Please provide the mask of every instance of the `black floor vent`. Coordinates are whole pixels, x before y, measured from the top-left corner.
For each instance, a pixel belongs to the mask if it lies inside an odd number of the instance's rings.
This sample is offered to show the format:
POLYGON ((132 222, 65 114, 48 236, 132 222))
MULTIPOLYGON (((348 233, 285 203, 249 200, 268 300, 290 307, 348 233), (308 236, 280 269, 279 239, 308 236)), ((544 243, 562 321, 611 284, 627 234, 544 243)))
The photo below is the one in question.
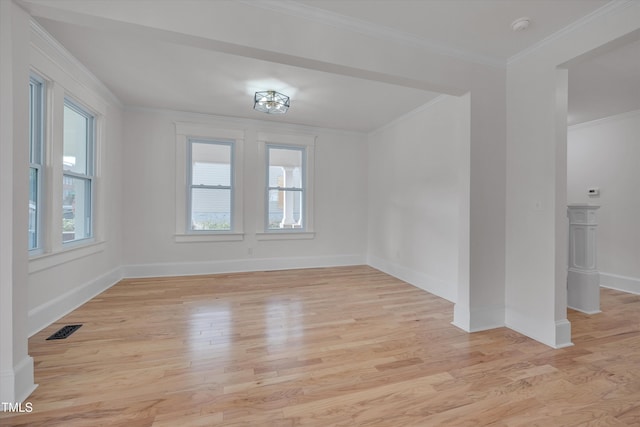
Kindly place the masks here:
POLYGON ((77 325, 67 325, 63 327, 59 330, 46 339, 48 340, 54 340, 65 339, 68 337, 83 325, 79 324, 75 324, 77 325))

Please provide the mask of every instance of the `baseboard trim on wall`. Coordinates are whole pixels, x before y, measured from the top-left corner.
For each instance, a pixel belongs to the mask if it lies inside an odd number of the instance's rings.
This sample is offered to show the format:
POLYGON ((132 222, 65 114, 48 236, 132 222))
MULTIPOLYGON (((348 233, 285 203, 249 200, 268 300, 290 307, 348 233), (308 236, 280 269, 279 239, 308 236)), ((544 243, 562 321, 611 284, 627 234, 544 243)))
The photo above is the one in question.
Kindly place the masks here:
POLYGON ((640 295, 640 278, 638 278, 623 276, 610 273, 600 272, 600 286, 602 287, 640 295))
POLYGON ((565 348, 574 345, 571 341, 571 324, 566 318, 552 323, 544 323, 543 328, 540 328, 540 322, 536 319, 530 318, 507 308, 506 313, 506 322, 505 326, 519 333, 539 342, 555 349, 565 348), (535 330, 530 326, 535 325, 535 330))
POLYGON ((493 306, 472 308, 457 303, 454 308, 454 320, 451 324, 469 333, 484 331, 497 328, 504 327, 505 311, 504 306, 493 306))
POLYGON ((197 275, 241 272, 264 271, 282 270, 304 268, 315 268, 360 265, 364 264, 364 256, 351 254, 347 255, 308 257, 266 258, 201 262, 166 263, 127 265, 122 267, 124 278, 160 277, 184 275, 197 275))
POLYGON ((29 336, 32 336, 49 325, 53 323, 107 289, 114 285, 123 278, 121 268, 116 268, 51 300, 28 311, 28 324, 29 336))
POLYGON ((5 370, 0 373, 0 394, 3 402, 19 403, 24 402, 37 386, 34 382, 34 363, 32 357, 27 355, 11 370, 5 370))
POLYGON ((423 290, 452 302, 457 301, 457 285, 449 283, 421 272, 416 271, 398 264, 390 262, 381 258, 373 256, 369 256, 367 260, 368 265, 394 277, 395 277, 423 290))

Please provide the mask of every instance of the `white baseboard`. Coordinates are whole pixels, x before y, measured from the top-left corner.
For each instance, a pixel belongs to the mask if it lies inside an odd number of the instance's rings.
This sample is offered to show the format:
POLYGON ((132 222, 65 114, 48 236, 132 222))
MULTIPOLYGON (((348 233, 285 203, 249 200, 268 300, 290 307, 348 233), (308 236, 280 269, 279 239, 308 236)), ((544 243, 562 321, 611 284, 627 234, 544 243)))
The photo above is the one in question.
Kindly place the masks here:
POLYGON ((496 306, 472 308, 457 303, 454 308, 454 316, 453 325, 467 332, 476 332, 493 329, 505 326, 505 313, 504 306, 496 306))
POLYGON ((550 347, 557 349, 572 346, 571 337, 571 325, 569 321, 564 319, 551 323, 547 322, 541 323, 540 320, 526 316, 519 312, 506 309, 506 326, 515 331, 550 347))
POLYGON ((44 328, 53 323, 99 294, 112 286, 123 278, 121 268, 116 268, 53 299, 28 311, 28 324, 29 336, 32 336, 44 328))
POLYGON ((635 294, 640 295, 640 278, 638 278, 623 276, 610 273, 600 272, 600 286, 603 287, 621 291, 635 294))
POLYGON ((453 283, 449 283, 421 272, 419 272, 374 256, 369 256, 367 264, 385 273, 395 277, 423 290, 452 302, 457 301, 457 284, 453 283))
POLYGON ((24 402, 37 386, 34 382, 34 365, 32 357, 27 355, 11 370, 5 370, 0 373, 0 398, 2 402, 19 403, 24 402))
POLYGON ((334 256, 304 257, 268 258, 199 262, 163 263, 128 265, 122 266, 123 277, 128 278, 155 277, 161 277, 183 275, 194 275, 245 272, 282 270, 304 268, 313 268, 358 265, 364 264, 364 257, 360 255, 338 255, 334 256))

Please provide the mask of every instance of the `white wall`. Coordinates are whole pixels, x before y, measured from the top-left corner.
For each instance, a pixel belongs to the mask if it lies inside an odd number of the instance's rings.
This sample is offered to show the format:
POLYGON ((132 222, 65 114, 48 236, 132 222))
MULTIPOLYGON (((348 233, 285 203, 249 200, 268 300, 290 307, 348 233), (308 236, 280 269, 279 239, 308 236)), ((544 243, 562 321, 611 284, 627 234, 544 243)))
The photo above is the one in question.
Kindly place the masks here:
POLYGON ((125 120, 124 180, 125 184, 124 211, 124 240, 123 261, 126 276, 150 276, 180 274, 194 274, 288 268, 360 264, 364 262, 367 217, 366 206, 366 135, 298 126, 276 125, 265 122, 172 112, 128 110, 125 120), (244 239, 236 242, 176 242, 176 197, 175 193, 176 181, 176 121, 199 123, 221 128, 244 131, 244 175, 243 179, 244 213, 244 239), (314 203, 315 235, 314 239, 276 240, 257 240, 256 235, 261 219, 257 217, 259 171, 257 131, 267 131, 273 133, 317 135, 315 146, 315 198, 314 203))
POLYGON ((442 96, 437 100, 370 134, 368 150, 368 207, 369 217, 367 258, 370 265, 453 302, 457 300, 459 257, 459 219, 460 199, 469 195, 462 193, 461 179, 464 175, 461 162, 461 151, 468 150, 468 129, 469 97, 442 96))
POLYGON ((567 145, 567 203, 588 203, 602 206, 597 212, 598 224, 597 234, 598 244, 597 251, 598 267, 601 274, 601 285, 633 292, 640 294, 640 111, 635 111, 569 127, 567 145), (600 187, 600 197, 588 197, 587 188, 600 187))
POLYGON ((25 399, 34 388, 33 360, 28 354, 28 342, 27 251, 28 183, 28 132, 29 30, 29 16, 12 2, 0 0, 0 80, 0 344, 0 402, 16 402, 25 399))
MULTIPOLYGON (((46 114, 49 125, 46 129, 44 185, 43 192, 46 210, 43 215, 44 243, 44 253, 31 256, 29 260, 28 295, 28 324, 30 335, 35 333, 117 282, 121 277, 121 248, 122 146, 122 111, 118 101, 104 86, 47 33, 36 24, 32 22, 29 60, 32 70, 45 79, 47 89, 46 114), (93 111, 97 116, 96 161, 96 175, 93 194, 94 236, 91 242, 74 246, 62 244, 61 229, 62 150, 63 104, 65 96, 70 96, 93 111)), ((26 85, 21 96, 27 99, 28 91, 26 85)))
POLYGON ((606 44, 638 31, 640 24, 640 2, 629 2, 611 5, 599 17, 591 16, 571 31, 559 34, 510 61, 507 71, 507 191, 506 254, 506 324, 510 327, 551 346, 558 347, 570 345, 570 324, 566 318, 567 231, 566 208, 566 129, 567 73, 560 66, 606 44))

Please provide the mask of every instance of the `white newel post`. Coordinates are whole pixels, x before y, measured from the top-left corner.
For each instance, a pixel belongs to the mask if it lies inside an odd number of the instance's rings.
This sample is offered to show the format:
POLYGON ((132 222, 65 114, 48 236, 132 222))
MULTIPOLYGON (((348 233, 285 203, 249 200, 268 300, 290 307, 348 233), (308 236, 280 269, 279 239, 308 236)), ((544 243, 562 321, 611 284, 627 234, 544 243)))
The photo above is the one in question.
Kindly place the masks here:
POLYGON ((588 314, 600 313, 600 288, 599 273, 597 269, 596 211, 600 206, 592 205, 568 205, 569 229, 569 259, 567 287, 567 302, 569 307, 588 314))

